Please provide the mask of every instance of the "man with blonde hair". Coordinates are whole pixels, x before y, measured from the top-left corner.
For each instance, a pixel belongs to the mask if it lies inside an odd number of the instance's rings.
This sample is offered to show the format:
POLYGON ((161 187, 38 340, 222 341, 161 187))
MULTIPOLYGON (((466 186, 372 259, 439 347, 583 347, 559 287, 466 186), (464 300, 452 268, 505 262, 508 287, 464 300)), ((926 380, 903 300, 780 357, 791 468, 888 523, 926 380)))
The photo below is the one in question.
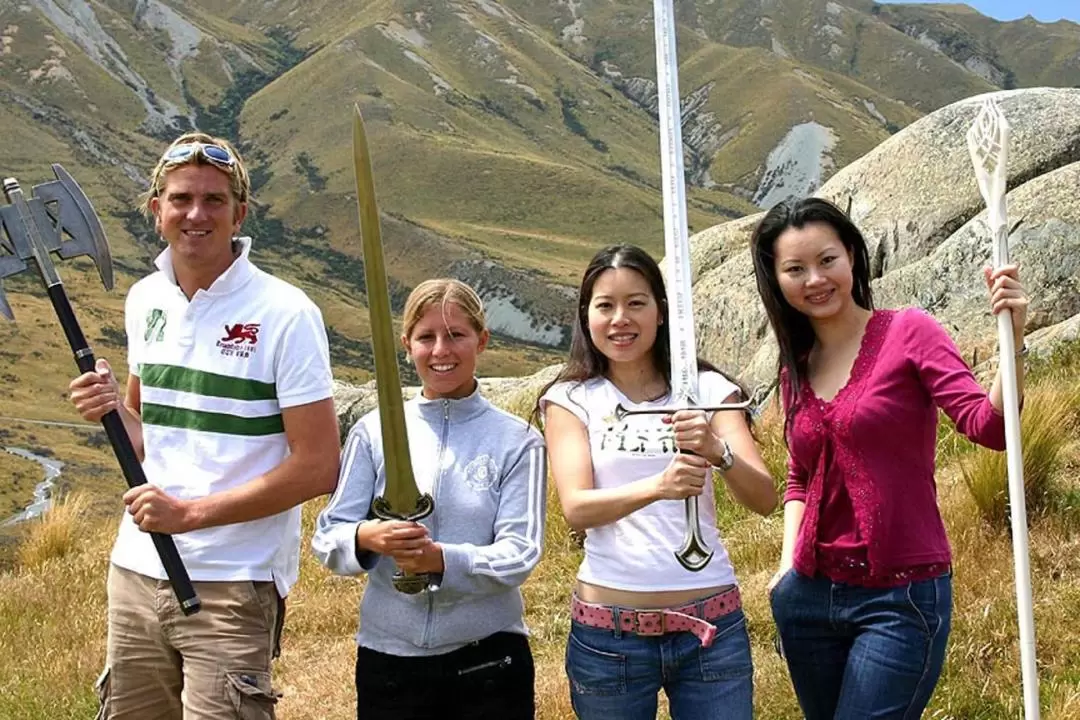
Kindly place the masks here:
POLYGON ((122 398, 115 375, 105 360, 70 384, 72 402, 86 420, 96 421, 109 410, 118 410, 145 469, 148 483, 124 493, 125 512, 110 559, 107 664, 96 686, 105 720, 273 718, 277 698, 270 681, 271 659, 277 655, 286 595, 298 576, 301 503, 334 490, 339 466, 339 432, 331 395, 331 374, 326 332, 319 308, 299 289, 258 269, 250 260, 251 238, 237 236, 248 209, 250 182, 241 158, 230 142, 201 133, 187 133, 170 144, 156 165, 142 207, 167 245, 155 261, 157 271, 133 284, 125 303, 129 374, 122 398), (200 613, 183 616, 151 541, 150 532, 171 534, 203 604, 200 613))

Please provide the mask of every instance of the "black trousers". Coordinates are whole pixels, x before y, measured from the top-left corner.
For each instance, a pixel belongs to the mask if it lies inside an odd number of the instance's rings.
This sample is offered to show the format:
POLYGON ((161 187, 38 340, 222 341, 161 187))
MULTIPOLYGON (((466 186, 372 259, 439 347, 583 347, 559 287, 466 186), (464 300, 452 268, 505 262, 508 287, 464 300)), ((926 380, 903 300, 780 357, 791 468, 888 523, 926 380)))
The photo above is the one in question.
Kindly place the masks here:
POLYGON ((444 655, 417 657, 394 656, 359 647, 356 664, 357 720, 532 720, 535 716, 534 689, 534 666, 528 639, 517 633, 500 632, 444 655))

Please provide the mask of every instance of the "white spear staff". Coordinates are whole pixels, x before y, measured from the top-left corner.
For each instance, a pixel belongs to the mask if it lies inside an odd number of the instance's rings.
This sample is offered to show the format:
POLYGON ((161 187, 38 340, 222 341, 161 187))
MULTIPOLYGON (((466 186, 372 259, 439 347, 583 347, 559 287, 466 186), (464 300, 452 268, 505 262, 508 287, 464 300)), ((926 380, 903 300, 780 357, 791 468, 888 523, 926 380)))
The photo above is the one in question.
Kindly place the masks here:
MULTIPOLYGON (((997 314, 1000 362, 999 369, 1002 383, 1006 437, 1007 469, 1018 617, 1025 720, 1038 720, 1040 715, 1030 568, 1028 534, 1018 400, 1015 345, 1010 309, 997 314)), ((998 105, 992 98, 988 98, 967 134, 967 142, 979 188, 987 206, 987 224, 993 243, 993 264, 996 269, 1009 262, 1007 213, 1006 209, 1007 163, 1010 127, 998 105)))

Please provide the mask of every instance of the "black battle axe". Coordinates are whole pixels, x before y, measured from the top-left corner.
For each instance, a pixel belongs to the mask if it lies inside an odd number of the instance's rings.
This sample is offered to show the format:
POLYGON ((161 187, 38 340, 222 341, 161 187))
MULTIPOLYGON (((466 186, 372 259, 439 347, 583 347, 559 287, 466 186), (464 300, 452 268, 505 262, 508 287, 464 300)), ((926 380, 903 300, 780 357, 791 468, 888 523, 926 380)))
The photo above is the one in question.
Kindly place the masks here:
MULTIPOLYGON (((84 373, 94 371, 95 359, 80 327, 50 255, 54 252, 63 259, 86 255, 92 259, 107 290, 113 287, 112 260, 102 225, 89 200, 74 179, 57 163, 51 166, 57 180, 34 186, 30 199, 25 198, 16 178, 3 179, 3 191, 10 205, 0 207, 0 279, 23 272, 31 259, 36 266, 72 350, 79 370, 84 373)), ((201 605, 171 535, 150 533, 158 554, 183 613, 188 616, 199 611, 201 605)), ((147 483, 143 469, 118 412, 114 409, 102 417, 101 421, 129 486, 133 488, 147 483)), ((0 312, 12 321, 13 315, 0 284, 0 312)))

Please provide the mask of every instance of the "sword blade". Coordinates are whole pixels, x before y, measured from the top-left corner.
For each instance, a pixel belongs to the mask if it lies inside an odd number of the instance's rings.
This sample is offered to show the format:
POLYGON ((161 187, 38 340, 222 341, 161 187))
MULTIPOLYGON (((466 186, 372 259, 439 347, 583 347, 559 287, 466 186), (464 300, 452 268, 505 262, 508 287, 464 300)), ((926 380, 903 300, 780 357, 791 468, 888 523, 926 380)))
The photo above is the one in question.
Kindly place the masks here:
MULTIPOLYGON (((683 408, 698 404, 698 373, 693 315, 682 137, 675 20, 672 0, 654 0, 654 20, 664 219, 669 336, 672 405, 683 408)), ((686 529, 682 546, 675 554, 678 561, 689 571, 696 572, 706 568, 714 553, 702 540, 697 497, 687 497, 684 502, 686 529)))
MULTIPOLYGON (((386 480, 383 494, 373 499, 372 512, 377 518, 418 521, 434 510, 434 501, 429 494, 420 494, 414 477, 405 422, 396 344, 381 239, 381 230, 376 203, 369 148, 361 112, 356 105, 353 128, 354 162, 367 294, 386 480)), ((438 587, 431 576, 406 574, 399 570, 393 577, 394 588, 405 594, 414 594, 438 587)))
POLYGON ((375 368, 378 403, 386 476, 385 500, 391 512, 407 514, 416 507, 420 496, 413 473, 409 452, 397 355, 397 343, 394 333, 370 156, 363 119, 356 105, 353 128, 353 150, 368 306, 375 368))
POLYGON ((672 404, 688 406, 698 401, 698 375, 695 334, 693 315, 682 137, 675 22, 672 0, 654 0, 654 27, 656 54, 665 244, 667 264, 665 281, 667 285, 672 404))

